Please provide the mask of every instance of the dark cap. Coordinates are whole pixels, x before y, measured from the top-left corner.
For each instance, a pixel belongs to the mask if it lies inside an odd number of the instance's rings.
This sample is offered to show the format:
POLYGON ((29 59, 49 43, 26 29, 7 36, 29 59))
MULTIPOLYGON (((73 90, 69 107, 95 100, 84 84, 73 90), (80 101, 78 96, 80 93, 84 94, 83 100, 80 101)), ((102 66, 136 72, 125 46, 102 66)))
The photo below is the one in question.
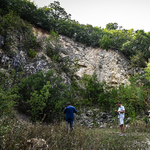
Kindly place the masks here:
POLYGON ((117 104, 121 104, 120 100, 118 103, 117 101, 117 104))
POLYGON ((70 101, 69 103, 68 101, 67 105, 71 105, 70 101))

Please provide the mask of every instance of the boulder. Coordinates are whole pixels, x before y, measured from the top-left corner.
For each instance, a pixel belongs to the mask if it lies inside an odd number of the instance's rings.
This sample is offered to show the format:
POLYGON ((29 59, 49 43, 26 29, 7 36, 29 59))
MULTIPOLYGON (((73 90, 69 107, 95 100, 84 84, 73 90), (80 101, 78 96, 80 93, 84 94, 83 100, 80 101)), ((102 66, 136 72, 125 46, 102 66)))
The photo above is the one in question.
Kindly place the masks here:
POLYGON ((87 116, 93 116, 94 115, 92 110, 88 110, 86 113, 87 116))
POLYGON ((43 139, 32 138, 32 139, 27 140, 27 149, 33 150, 37 149, 35 150, 48 150, 49 148, 49 146, 47 145, 45 140, 43 139))
POLYGON ((105 112, 101 112, 101 113, 100 117, 104 119, 108 118, 107 117, 107 114, 105 112))
POLYGON ((92 123, 88 124, 89 129, 90 128, 93 128, 94 127, 94 123, 92 123))
POLYGON ((101 128, 106 128, 107 124, 108 123, 103 123, 105 124, 101 124, 100 127, 101 128))

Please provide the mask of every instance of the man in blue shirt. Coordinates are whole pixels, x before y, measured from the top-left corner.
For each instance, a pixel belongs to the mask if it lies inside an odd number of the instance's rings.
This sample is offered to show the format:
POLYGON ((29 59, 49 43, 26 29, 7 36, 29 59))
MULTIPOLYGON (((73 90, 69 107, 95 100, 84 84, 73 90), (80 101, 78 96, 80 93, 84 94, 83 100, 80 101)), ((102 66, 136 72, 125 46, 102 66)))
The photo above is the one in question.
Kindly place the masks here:
POLYGON ((71 106, 71 103, 69 102, 68 101, 67 106, 64 111, 65 115, 66 113, 66 118, 67 132, 68 130, 68 122, 70 125, 71 132, 73 129, 73 123, 74 117, 74 113, 77 113, 77 109, 76 111, 75 107, 71 106))

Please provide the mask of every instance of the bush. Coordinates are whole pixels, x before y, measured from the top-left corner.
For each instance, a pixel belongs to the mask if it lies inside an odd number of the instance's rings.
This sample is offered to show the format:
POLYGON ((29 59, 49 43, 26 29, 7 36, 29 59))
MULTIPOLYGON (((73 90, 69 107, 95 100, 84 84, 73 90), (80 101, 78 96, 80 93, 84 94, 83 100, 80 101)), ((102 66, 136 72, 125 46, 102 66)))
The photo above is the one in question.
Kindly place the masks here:
POLYGON ((100 41, 99 39, 99 43, 100 47, 107 50, 110 49, 112 44, 112 40, 109 35, 104 35, 100 41))
POLYGON ((57 118, 57 116, 61 116, 60 117, 63 115, 58 115, 62 110, 62 109, 66 104, 69 98, 70 98, 69 95, 70 89, 68 85, 65 85, 63 79, 53 70, 49 70, 49 71, 45 73, 43 72, 39 72, 30 76, 27 78, 23 78, 20 83, 18 87, 18 92, 19 98, 18 100, 19 104, 18 108, 19 110, 24 112, 25 113, 30 114, 33 120, 37 120, 42 118, 44 114, 47 114, 46 120, 51 122, 53 117, 57 118))
POLYGON ((146 63, 144 57, 144 53, 139 51, 136 51, 136 54, 132 57, 131 58, 131 62, 130 60, 131 67, 135 68, 138 67, 142 67, 140 68, 145 67, 146 67, 146 63))
POLYGON ((126 117, 132 117, 133 119, 140 113, 141 113, 145 112, 148 107, 148 103, 146 101, 148 96, 148 92, 146 92, 146 88, 145 87, 143 88, 142 84, 138 81, 139 84, 135 84, 137 83, 137 80, 134 80, 132 79, 131 85, 121 85, 118 87, 114 87, 110 89, 110 87, 105 83, 99 83, 97 78, 96 75, 92 74, 94 75, 91 77, 86 75, 84 76, 83 77, 80 82, 81 92, 82 98, 83 96, 83 101, 82 101, 84 105, 88 105, 93 106, 91 105, 96 105, 105 111, 111 111, 114 116, 115 114, 115 109, 118 109, 118 106, 116 106, 117 102, 120 101, 121 101, 126 110, 126 117))
POLYGON ((121 101, 123 106, 125 107, 126 115, 127 118, 128 116, 132 117, 134 113, 136 116, 140 113, 143 113, 147 108, 147 104, 145 100, 147 98, 147 94, 144 91, 142 87, 143 86, 136 87, 131 85, 127 86, 127 85, 125 86, 121 85, 123 86, 119 86, 119 89, 113 88, 114 89, 110 91, 109 95, 109 99, 108 100, 112 111, 113 113, 115 109, 115 105, 113 105, 119 101, 121 101), (115 94, 115 95, 113 94, 114 92, 115 94))
POLYGON ((42 43, 38 42, 37 37, 36 37, 31 29, 32 28, 28 28, 27 32, 26 30, 25 33, 25 40, 23 42, 24 45, 26 50, 29 51, 31 51, 32 48, 32 51, 36 50, 37 52, 37 48, 38 50, 41 46, 41 44, 42 43))
POLYGON ((38 52, 33 51, 35 50, 29 49, 31 50, 27 51, 28 56, 32 58, 36 58, 35 57, 37 53, 38 52))
POLYGON ((15 104, 14 100, 17 98, 17 94, 13 94, 12 92, 12 88, 5 86, 9 84, 7 83, 11 83, 11 80, 6 72, 1 72, 0 70, 0 80, 1 78, 0 83, 0 117, 5 115, 9 115, 12 111, 13 107, 15 104))
POLYGON ((105 101, 104 103, 106 97, 104 96, 106 96, 104 92, 104 85, 106 84, 102 83, 99 83, 98 78, 97 80, 97 75, 95 73, 91 76, 93 77, 87 76, 89 75, 84 75, 81 80, 80 82, 81 90, 81 94, 83 97, 85 105, 91 105, 96 104, 101 105, 99 106, 105 105, 105 101))
POLYGON ((50 35, 47 39, 45 39, 46 46, 45 44, 45 51, 47 55, 55 61, 58 60, 59 56, 60 49, 59 36, 58 34, 53 31, 52 32, 51 30, 50 35))

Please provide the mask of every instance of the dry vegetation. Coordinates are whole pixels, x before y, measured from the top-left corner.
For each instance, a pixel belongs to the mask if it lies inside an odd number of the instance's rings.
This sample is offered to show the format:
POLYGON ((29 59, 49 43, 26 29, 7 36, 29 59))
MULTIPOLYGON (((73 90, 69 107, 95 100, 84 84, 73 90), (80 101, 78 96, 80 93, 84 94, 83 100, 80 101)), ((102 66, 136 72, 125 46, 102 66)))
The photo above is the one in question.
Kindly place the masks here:
POLYGON ((110 150, 118 150, 123 149, 121 150, 127 149, 131 150, 136 149, 134 150, 141 149, 147 149, 148 145, 146 141, 148 140, 148 136, 150 131, 150 125, 146 125, 144 122, 140 121, 136 121, 130 124, 130 128, 126 130, 126 136, 120 137, 119 135, 120 129, 115 125, 110 130, 110 127, 104 129, 96 128, 90 129, 82 126, 75 126, 74 130, 72 132, 66 133, 65 127, 65 123, 63 122, 59 124, 56 123, 48 125, 42 125, 38 123, 32 124, 33 123, 21 122, 20 121, 13 119, 8 118, 10 117, 4 117, 0 119, 0 149, 3 150, 19 150, 36 149, 34 148, 28 147, 27 139, 28 140, 34 138, 40 139, 44 139, 49 147, 48 150, 67 150, 92 149, 97 150, 101 149, 110 150))

